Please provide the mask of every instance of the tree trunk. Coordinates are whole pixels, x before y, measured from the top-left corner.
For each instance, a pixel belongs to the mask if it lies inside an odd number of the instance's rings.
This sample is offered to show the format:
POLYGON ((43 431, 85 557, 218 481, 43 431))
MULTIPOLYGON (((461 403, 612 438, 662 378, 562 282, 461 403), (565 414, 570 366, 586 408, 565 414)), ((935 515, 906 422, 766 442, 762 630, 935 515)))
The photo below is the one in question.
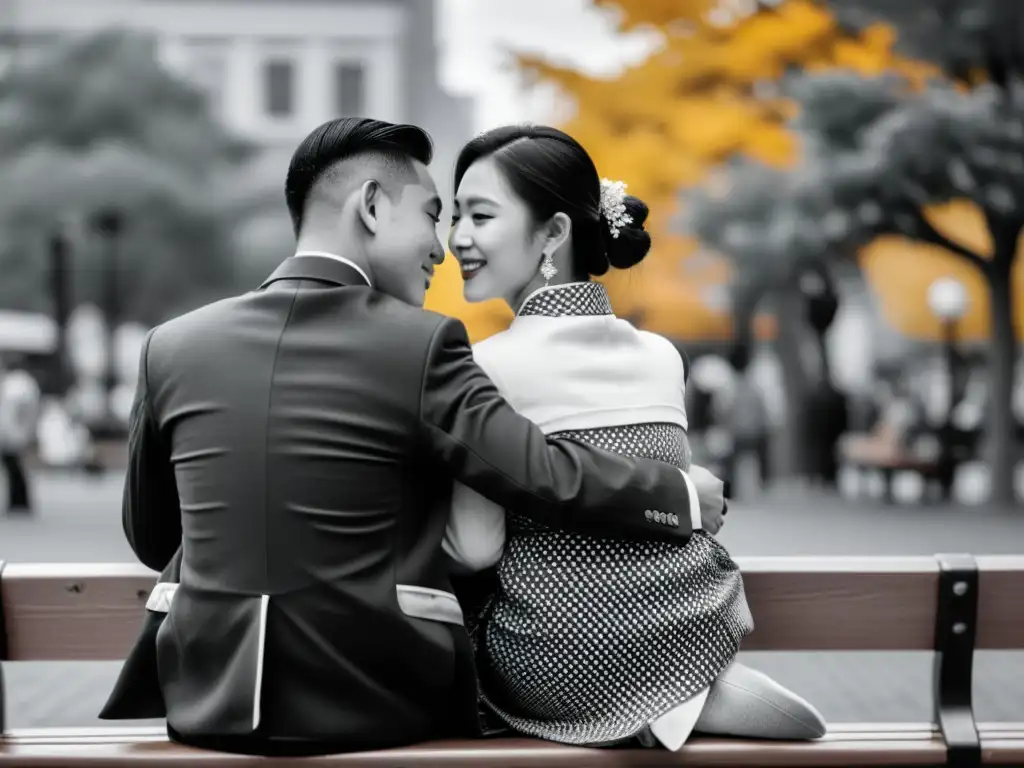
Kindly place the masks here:
POLYGON ((827 331, 822 333, 815 332, 815 346, 820 367, 819 371, 821 382, 825 385, 831 385, 833 381, 833 376, 831 363, 828 354, 827 331))
POLYGON ((990 295, 991 340, 989 370, 990 394, 988 435, 990 447, 991 475, 991 504, 1011 507, 1015 502, 1014 483, 1015 453, 1015 421, 1012 410, 1012 400, 1017 347, 1014 319, 1013 294, 1011 275, 1016 238, 997 241, 994 257, 986 272, 990 295))
POLYGON ((803 298, 797 287, 788 287, 776 293, 776 307, 777 329, 775 347, 780 366, 785 405, 784 424, 778 435, 778 450, 774 451, 773 475, 778 478, 800 477, 807 475, 806 446, 806 379, 802 352, 803 340, 802 331, 805 312, 803 298))

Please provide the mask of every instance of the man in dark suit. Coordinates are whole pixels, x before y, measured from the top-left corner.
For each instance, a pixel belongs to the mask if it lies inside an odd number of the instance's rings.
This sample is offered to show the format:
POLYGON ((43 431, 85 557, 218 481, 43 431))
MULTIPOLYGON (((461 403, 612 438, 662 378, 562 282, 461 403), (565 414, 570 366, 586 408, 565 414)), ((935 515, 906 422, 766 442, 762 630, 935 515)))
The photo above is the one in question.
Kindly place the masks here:
POLYGON ((159 584, 148 607, 168 613, 155 635, 156 665, 171 738, 193 745, 256 754, 313 754, 396 746, 444 736, 472 735, 477 729, 476 682, 460 605, 452 594, 441 546, 452 477, 501 503, 560 528, 684 544, 700 519, 694 486, 678 469, 654 462, 627 459, 579 444, 550 440, 510 408, 475 364, 462 323, 421 309, 433 269, 445 256, 436 232, 442 206, 426 167, 431 158, 430 138, 417 127, 346 118, 320 126, 299 146, 289 169, 286 192, 299 247, 256 291, 215 303, 156 327, 145 340, 130 431, 130 458, 123 505, 125 534, 143 564, 163 570, 181 545, 180 584, 159 584))

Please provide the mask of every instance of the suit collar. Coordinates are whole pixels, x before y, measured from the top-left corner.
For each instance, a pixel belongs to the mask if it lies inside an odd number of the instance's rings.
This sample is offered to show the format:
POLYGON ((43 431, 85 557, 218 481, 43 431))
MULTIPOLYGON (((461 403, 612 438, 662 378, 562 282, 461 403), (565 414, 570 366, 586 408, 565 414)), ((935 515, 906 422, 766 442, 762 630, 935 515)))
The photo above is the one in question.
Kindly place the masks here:
POLYGON ((330 254, 315 252, 301 252, 282 262, 260 287, 262 289, 279 280, 314 280, 337 286, 369 286, 370 282, 363 270, 349 260, 330 254))

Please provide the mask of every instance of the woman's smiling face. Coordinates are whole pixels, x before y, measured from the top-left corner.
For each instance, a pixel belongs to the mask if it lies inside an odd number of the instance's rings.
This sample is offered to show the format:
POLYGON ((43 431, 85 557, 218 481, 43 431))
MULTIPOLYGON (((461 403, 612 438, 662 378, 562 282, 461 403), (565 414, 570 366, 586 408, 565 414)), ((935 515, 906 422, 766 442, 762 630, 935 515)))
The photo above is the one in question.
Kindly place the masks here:
POLYGON ((459 263, 464 281, 464 296, 468 302, 478 302, 501 297, 512 306, 530 282, 535 280, 542 256, 543 238, 525 202, 517 196, 505 179, 501 170, 490 156, 475 162, 467 169, 456 192, 452 226, 449 237, 449 249, 459 263))

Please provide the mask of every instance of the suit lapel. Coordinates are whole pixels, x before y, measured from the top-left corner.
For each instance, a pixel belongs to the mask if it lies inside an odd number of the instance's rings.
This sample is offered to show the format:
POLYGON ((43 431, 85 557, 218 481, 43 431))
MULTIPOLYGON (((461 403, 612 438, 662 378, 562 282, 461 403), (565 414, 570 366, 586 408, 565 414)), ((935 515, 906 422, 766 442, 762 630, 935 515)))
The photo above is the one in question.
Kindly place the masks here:
POLYGON ((339 260, 327 257, 303 255, 291 257, 282 262, 260 287, 262 289, 279 280, 313 280, 337 286, 368 286, 367 281, 357 269, 339 260))

